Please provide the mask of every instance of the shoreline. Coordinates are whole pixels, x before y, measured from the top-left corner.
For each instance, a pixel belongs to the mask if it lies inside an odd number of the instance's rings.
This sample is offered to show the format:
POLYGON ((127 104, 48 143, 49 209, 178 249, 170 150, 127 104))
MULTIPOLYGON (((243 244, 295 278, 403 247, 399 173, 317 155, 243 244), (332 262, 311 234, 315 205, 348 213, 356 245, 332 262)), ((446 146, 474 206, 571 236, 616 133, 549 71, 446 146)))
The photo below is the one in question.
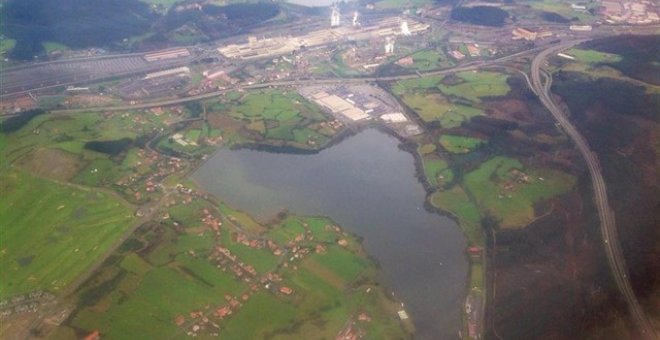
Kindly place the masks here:
MULTIPOLYGON (((186 175, 186 179, 191 181, 201 190, 216 202, 224 202, 223 198, 209 193, 201 187, 199 182, 194 177, 194 173, 222 148, 226 148, 230 150, 250 150, 280 154, 299 155, 314 155, 339 144, 348 138, 370 129, 374 129, 396 139, 398 143, 397 148, 401 151, 409 153, 414 158, 415 178, 422 186, 425 194, 423 209, 428 213, 448 218, 460 229, 462 237, 470 244, 470 242, 460 221, 455 215, 434 206, 429 202, 429 198, 433 191, 424 177, 421 157, 416 150, 416 143, 399 135, 379 121, 371 121, 366 123, 346 128, 335 135, 324 145, 317 149, 303 149, 293 146, 278 146, 253 143, 246 143, 219 147, 202 160, 186 175)), ((467 272, 463 282, 462 302, 466 299, 474 288, 470 286, 473 262, 465 249, 461 254, 467 265, 467 272)), ((266 218, 257 218, 248 212, 234 208, 250 216, 260 223, 268 226, 282 218, 278 214, 290 213, 286 208, 266 218)), ((381 273, 382 267, 379 261, 374 258, 365 248, 368 257, 376 266, 379 285, 394 296, 394 292, 388 284, 383 283, 383 278, 381 273)), ((459 335, 466 327, 463 307, 459 311, 462 320, 458 326, 459 335)), ((353 231, 347 231, 352 235, 364 246, 365 237, 353 231)), ((332 216, 319 216, 330 220, 334 222, 332 216)), ((484 256, 485 252, 482 256, 482 262, 485 266, 484 256)), ((485 286, 481 290, 485 292, 485 286)))

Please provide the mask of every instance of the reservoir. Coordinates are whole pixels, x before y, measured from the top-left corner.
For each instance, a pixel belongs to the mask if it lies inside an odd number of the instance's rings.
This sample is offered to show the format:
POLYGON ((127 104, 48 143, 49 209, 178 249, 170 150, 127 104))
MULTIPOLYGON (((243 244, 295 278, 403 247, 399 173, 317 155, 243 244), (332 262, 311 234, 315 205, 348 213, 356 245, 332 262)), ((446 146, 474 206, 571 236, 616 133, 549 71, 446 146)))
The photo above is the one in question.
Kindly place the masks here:
POLYGON ((316 154, 307 155, 278 153, 243 149, 239 150, 220 149, 192 176, 203 188, 223 201, 264 221, 268 220, 285 208, 295 214, 328 216, 346 229, 363 237, 367 252, 380 263, 383 283, 394 292, 398 300, 402 300, 417 329, 417 339, 451 339, 458 338, 468 266, 464 251, 466 242, 459 227, 449 218, 424 210, 425 190, 417 179, 413 155, 398 148, 399 140, 385 133, 374 129, 368 129, 316 154))

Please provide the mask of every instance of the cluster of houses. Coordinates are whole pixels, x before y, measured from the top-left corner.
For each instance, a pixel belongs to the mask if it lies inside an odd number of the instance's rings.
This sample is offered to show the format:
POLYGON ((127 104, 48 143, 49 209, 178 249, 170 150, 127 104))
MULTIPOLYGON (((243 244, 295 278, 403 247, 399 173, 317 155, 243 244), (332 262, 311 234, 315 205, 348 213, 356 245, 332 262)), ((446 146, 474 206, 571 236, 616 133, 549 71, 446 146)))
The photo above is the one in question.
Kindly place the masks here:
POLYGON ((324 121, 319 123, 319 127, 322 128, 328 127, 333 130, 336 131, 340 130, 344 125, 342 122, 336 119, 332 119, 334 120, 326 121, 328 122, 324 121))
POLYGON ((161 181, 168 176, 174 173, 185 169, 185 164, 183 160, 173 157, 165 157, 154 151, 142 149, 137 151, 139 160, 135 165, 136 168, 141 167, 155 168, 157 171, 150 171, 145 174, 141 174, 137 169, 129 175, 118 180, 113 184, 123 187, 127 187, 133 191, 133 198, 137 201, 142 201, 146 195, 152 194, 157 192, 161 181))
MULTIPOLYGON (((500 186, 503 190, 508 192, 512 191, 516 188, 516 184, 526 184, 530 183, 532 179, 529 175, 522 171, 517 169, 511 169, 508 174, 509 181, 504 181, 500 186)), ((500 193, 497 197, 501 199, 505 197, 510 198, 512 197, 511 194, 506 194, 500 193)), ((542 180, 541 178, 538 179, 542 180)))
POLYGON ((213 215, 209 210, 205 208, 202 212, 203 212, 203 216, 201 220, 204 224, 206 226, 213 230, 213 231, 218 237, 220 234, 220 228, 222 225, 222 223, 218 217, 213 216, 213 215))
POLYGON ((636 0, 632 1, 620 0, 603 0, 601 3, 601 12, 605 18, 606 22, 611 23, 621 23, 623 22, 633 24, 648 24, 660 22, 660 18, 659 13, 660 7, 657 1, 645 0, 636 0))
MULTIPOLYGON (((251 297, 255 293, 263 289, 275 295, 285 298, 296 294, 295 289, 284 284, 282 276, 274 271, 261 274, 251 265, 243 262, 227 247, 217 244, 212 250, 207 259, 220 270, 232 273, 235 279, 242 281, 249 285, 249 289, 241 294, 234 296, 226 294, 223 302, 215 306, 206 306, 201 310, 189 312, 189 317, 182 315, 175 316, 173 323, 185 330, 187 335, 193 337, 203 334, 207 336, 220 336, 221 327, 220 322, 235 315, 251 297)), ((323 255, 327 250, 327 245, 320 242, 314 242, 314 236, 306 223, 302 223, 305 231, 296 235, 285 245, 281 245, 272 240, 259 237, 253 237, 239 230, 235 231, 231 238, 236 245, 248 247, 254 249, 266 249, 276 256, 287 256, 280 267, 284 268, 291 266, 292 270, 297 270, 297 266, 290 263, 301 259, 312 252, 323 255)), ((204 207, 201 211, 201 220, 205 227, 215 232, 216 240, 219 240, 220 230, 223 224, 221 218, 214 215, 210 209, 204 207)), ((345 236, 340 227, 326 224, 325 229, 334 231, 340 236, 345 236)), ((363 312, 357 318, 359 322, 371 322, 371 317, 363 312)), ((193 191, 182 186, 178 189, 184 194, 193 195, 193 191)), ((336 242, 341 246, 348 246, 348 240, 342 237, 336 242)), ((237 219, 230 215, 225 216, 233 225, 238 223, 237 219)), ((188 250, 187 255, 197 258, 198 254, 193 250, 188 250)), ((349 334, 356 335, 355 330, 351 328, 349 334)))
MULTIPOLYGON (((464 45, 464 46, 470 57, 479 57, 481 54, 481 50, 478 44, 474 43, 468 43, 464 45)), ((457 49, 453 49, 455 50, 450 50, 448 53, 451 57, 458 61, 462 60, 466 58, 466 54, 462 52, 457 49)))
MULTIPOLYGON (((196 337, 200 332, 205 332, 212 336, 219 336, 220 326, 217 322, 228 318, 238 312, 254 293, 258 292, 262 287, 274 293, 278 293, 286 296, 294 294, 294 289, 281 284, 282 278, 276 273, 270 272, 265 274, 256 281, 257 274, 256 270, 251 266, 239 261, 236 256, 232 254, 230 250, 221 246, 216 246, 210 259, 216 263, 216 266, 224 271, 228 268, 232 271, 236 278, 250 284, 250 289, 239 296, 241 297, 225 294, 223 303, 212 308, 207 305, 208 312, 200 311, 194 311, 190 312, 190 318, 191 324, 186 326, 188 336, 196 337)), ((187 319, 182 315, 178 315, 173 322, 178 326, 183 327, 187 319)), ((253 246, 257 246, 251 240, 245 239, 242 241, 253 246)), ((189 251, 188 254, 195 257, 196 255, 193 251, 189 251)))
POLYGON ((32 312, 36 312, 41 305, 51 302, 55 300, 55 295, 45 291, 37 290, 26 294, 20 294, 6 299, 0 300, 0 320, 7 318, 13 315, 32 312))
MULTIPOLYGON (((362 330, 355 326, 359 325, 355 321, 355 319, 348 321, 344 328, 339 333, 335 338, 337 340, 356 340, 364 338, 365 332, 362 330)), ((357 317, 357 322, 362 323, 368 323, 372 320, 370 315, 365 312, 360 312, 357 317)))
POLYGON ((515 27, 512 32, 512 40, 519 40, 534 41, 537 39, 541 39, 550 37, 554 34, 549 31, 535 31, 527 29, 520 27, 515 27))

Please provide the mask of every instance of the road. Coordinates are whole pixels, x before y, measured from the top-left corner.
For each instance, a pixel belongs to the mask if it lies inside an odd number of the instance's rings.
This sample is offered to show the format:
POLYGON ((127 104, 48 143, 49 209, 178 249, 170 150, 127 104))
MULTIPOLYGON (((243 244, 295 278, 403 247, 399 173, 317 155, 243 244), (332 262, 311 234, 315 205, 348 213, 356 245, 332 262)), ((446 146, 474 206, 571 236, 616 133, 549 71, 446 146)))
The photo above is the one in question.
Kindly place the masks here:
MULTIPOLYGON (((49 318, 65 310, 71 311, 71 306, 75 304, 74 299, 72 294, 100 268, 107 259, 127 240, 132 236, 139 227, 152 220, 161 207, 166 203, 170 196, 175 191, 172 189, 164 189, 164 195, 157 201, 141 206, 136 210, 145 212, 144 216, 139 216, 122 234, 109 248, 105 250, 87 270, 70 283, 67 286, 63 291, 58 292, 59 297, 57 303, 45 307, 39 311, 31 321, 29 326, 13 337, 7 337, 7 339, 29 339, 42 338, 33 336, 32 331, 49 318)), ((124 204, 131 205, 115 193, 112 194, 118 197, 124 204)), ((90 190, 88 187, 83 190, 90 190)), ((68 183, 59 183, 69 185, 68 183)), ((99 190, 97 187, 93 190, 99 190)))
POLYGON ((175 105, 217 97, 232 91, 277 87, 338 84, 374 82, 383 81, 392 81, 449 74, 462 71, 467 71, 490 66, 526 55, 535 53, 542 50, 541 48, 535 48, 491 60, 473 62, 450 68, 420 73, 409 74, 397 76, 372 77, 336 78, 314 79, 306 79, 261 83, 249 85, 238 85, 230 88, 193 96, 164 100, 160 100, 132 105, 125 105, 101 107, 93 107, 74 109, 51 110, 51 113, 76 113, 137 110, 158 107, 175 105))
POLYGON ((586 140, 572 124, 555 102, 550 93, 551 75, 545 75, 546 81, 543 81, 541 68, 546 59, 550 55, 569 48, 583 41, 578 40, 557 45, 544 50, 535 57, 531 66, 531 81, 532 89, 537 95, 542 103, 551 113, 566 133, 577 146, 587 165, 591 176, 595 202, 600 220, 600 228, 603 240, 603 244, 612 274, 617 286, 623 295, 628 305, 632 317, 640 333, 641 338, 651 340, 660 339, 660 337, 645 314, 636 297, 628 278, 625 261, 620 244, 616 228, 616 223, 613 211, 608 201, 606 185, 597 156, 590 148, 586 140))

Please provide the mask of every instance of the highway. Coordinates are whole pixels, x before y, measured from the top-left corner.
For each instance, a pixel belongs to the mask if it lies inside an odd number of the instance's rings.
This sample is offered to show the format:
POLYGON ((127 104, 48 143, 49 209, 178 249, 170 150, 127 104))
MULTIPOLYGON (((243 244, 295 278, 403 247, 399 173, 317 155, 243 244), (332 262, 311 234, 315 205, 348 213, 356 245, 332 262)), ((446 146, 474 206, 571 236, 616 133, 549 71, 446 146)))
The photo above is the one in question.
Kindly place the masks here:
POLYGON ((538 54, 534 59, 531 66, 531 83, 532 89, 537 95, 542 103, 551 113, 566 133, 577 146, 587 165, 592 181, 595 203, 600 220, 600 228, 604 247, 612 275, 618 288, 627 302, 630 312, 640 334, 640 338, 652 340, 660 339, 660 337, 645 314, 636 297, 628 278, 625 261, 617 234, 616 223, 613 211, 608 201, 606 185, 597 156, 590 148, 586 140, 572 124, 553 99, 550 92, 551 76, 545 74, 545 83, 542 78, 542 65, 548 56, 569 48, 584 41, 579 40, 560 44, 549 48, 538 54))
POLYGON ((217 97, 232 91, 278 87, 337 84, 374 82, 383 81, 393 81, 431 76, 444 75, 462 71, 473 70, 494 65, 526 55, 535 53, 541 51, 543 48, 535 48, 487 61, 477 61, 450 68, 420 73, 402 75, 398 76, 373 77, 336 78, 314 79, 316 78, 263 83, 244 85, 240 84, 234 87, 198 95, 173 99, 161 100, 130 105, 126 105, 99 107, 92 107, 72 109, 52 110, 51 113, 76 113, 137 110, 158 107, 175 105, 217 97))

